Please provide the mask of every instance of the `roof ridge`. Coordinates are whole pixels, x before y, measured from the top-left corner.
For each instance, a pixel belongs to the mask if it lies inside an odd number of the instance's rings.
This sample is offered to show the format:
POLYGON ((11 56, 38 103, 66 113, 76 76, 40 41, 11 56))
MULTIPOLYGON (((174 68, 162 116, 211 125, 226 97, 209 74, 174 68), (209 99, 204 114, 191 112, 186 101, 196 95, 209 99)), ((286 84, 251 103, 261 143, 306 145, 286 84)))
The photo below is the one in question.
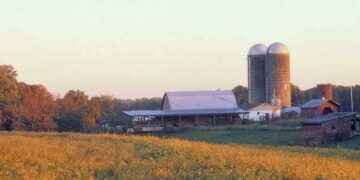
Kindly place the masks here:
POLYGON ((189 91, 185 90, 187 91, 167 91, 164 93, 194 93, 209 92, 232 92, 232 90, 187 90, 189 91))

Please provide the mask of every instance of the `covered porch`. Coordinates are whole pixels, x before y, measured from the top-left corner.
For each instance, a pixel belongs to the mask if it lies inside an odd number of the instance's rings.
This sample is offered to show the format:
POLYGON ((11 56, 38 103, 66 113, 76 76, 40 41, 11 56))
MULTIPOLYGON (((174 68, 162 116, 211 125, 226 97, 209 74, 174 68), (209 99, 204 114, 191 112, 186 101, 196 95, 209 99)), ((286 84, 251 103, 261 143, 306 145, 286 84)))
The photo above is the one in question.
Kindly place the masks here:
POLYGON ((247 111, 240 109, 205 109, 203 110, 151 110, 129 111, 123 111, 131 120, 134 132, 158 131, 162 131, 165 128, 180 128, 200 126, 213 126, 225 124, 239 124, 243 120, 249 120, 249 114, 247 111))

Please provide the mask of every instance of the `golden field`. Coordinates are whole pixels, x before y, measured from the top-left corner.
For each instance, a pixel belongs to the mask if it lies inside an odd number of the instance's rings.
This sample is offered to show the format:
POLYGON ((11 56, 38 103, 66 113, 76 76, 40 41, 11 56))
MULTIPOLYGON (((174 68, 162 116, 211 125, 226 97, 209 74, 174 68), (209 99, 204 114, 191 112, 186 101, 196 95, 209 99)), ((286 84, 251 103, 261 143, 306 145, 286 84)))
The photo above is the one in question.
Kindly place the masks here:
POLYGON ((33 133, 17 132, 9 133, 1 132, 0 137, 0 179, 134 179, 240 179, 244 177, 248 179, 277 179, 281 178, 310 179, 360 179, 360 161, 348 160, 337 157, 325 157, 312 154, 282 151, 274 149, 258 148, 250 146, 212 144, 175 139, 162 139, 154 137, 113 135, 104 134, 100 135, 92 135, 65 133, 33 133))

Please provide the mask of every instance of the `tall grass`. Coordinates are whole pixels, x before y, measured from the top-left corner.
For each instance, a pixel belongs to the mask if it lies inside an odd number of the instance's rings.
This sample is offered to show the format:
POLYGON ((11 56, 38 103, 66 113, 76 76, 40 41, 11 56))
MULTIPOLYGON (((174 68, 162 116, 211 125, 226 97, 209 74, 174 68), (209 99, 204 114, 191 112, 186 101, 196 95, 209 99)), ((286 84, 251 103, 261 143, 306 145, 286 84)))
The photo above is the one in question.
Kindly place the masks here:
POLYGON ((244 177, 251 179, 269 179, 288 178, 309 179, 323 178, 330 179, 358 179, 360 172, 360 162, 336 158, 328 158, 300 152, 289 152, 273 149, 260 149, 253 147, 234 145, 219 145, 175 139, 162 139, 154 137, 136 136, 97 135, 44 133, 0 133, 0 179, 101 179, 105 178, 112 179, 192 179, 196 178, 205 179, 238 179, 244 177))

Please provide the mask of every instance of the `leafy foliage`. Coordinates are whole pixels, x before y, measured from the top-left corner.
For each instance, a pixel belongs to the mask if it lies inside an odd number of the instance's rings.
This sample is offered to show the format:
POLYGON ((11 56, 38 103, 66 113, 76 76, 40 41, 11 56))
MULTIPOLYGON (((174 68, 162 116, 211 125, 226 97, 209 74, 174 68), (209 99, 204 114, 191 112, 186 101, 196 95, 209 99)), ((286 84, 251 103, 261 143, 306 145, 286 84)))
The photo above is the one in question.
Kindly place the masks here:
POLYGON ((291 83, 291 91, 292 105, 294 106, 298 106, 304 103, 303 96, 304 96, 303 93, 299 87, 294 84, 291 83))
POLYGON ((96 125, 96 118, 93 113, 94 112, 90 105, 89 98, 84 92, 79 90, 75 91, 71 90, 66 93, 63 99, 59 99, 60 108, 59 115, 56 119, 56 122, 60 131, 81 131, 85 129, 90 129, 96 125))
POLYGON ((16 77, 17 77, 17 73, 12 65, 0 65, 0 85, 1 83, 0 90, 0 110, 3 110, 9 107, 14 106, 18 102, 19 96, 19 91, 17 82, 16 77))
POLYGON ((17 77, 17 73, 13 67, 14 66, 8 65, 0 65, 0 127, 3 129, 9 130, 13 130, 14 126, 14 122, 16 118, 16 112, 15 114, 17 104, 19 99, 19 91, 17 82, 16 77, 17 77))
MULTIPOLYGON (((133 100, 127 99, 117 99, 111 96, 105 95, 96 96, 91 98, 82 91, 78 90, 69 90, 64 97, 59 97, 56 99, 43 85, 31 85, 21 82, 17 82, 17 71, 10 65, 0 65, 0 129, 7 130, 52 131, 56 130, 61 131, 94 132, 100 131, 102 127, 124 125, 130 125, 129 118, 124 115, 121 111, 130 110, 157 110, 161 108, 162 98, 142 98, 133 100)), ((293 105, 300 105, 313 98, 318 98, 319 93, 317 87, 303 91, 295 85, 291 84, 293 105)), ((342 86, 334 86, 334 93, 335 100, 341 103, 344 110, 350 111, 350 88, 342 86)), ((239 105, 248 103, 248 88, 242 86, 238 86, 233 89, 236 100, 239 105)), ((360 86, 358 85, 353 88, 355 110, 360 111, 360 86)))
POLYGON ((21 95, 19 106, 17 111, 20 118, 17 124, 17 130, 45 131, 56 130, 56 126, 53 120, 58 113, 58 105, 55 99, 51 93, 47 91, 45 87, 41 85, 28 85, 24 83, 19 83, 21 95))
POLYGON ((240 85, 238 86, 237 86, 232 90, 234 95, 235 95, 236 100, 238 105, 245 104, 249 103, 248 102, 248 88, 240 85))
POLYGON ((162 98, 142 98, 140 99, 133 100, 125 99, 126 100, 118 99, 116 101, 117 105, 119 109, 118 110, 118 111, 131 110, 157 110, 161 108, 162 100, 162 98))
MULTIPOLYGON (((350 87, 348 86, 334 86, 333 88, 334 100, 340 103, 343 111, 350 111, 351 109, 351 98, 350 87)), ((320 96, 319 89, 316 87, 303 91, 304 97, 304 102, 311 100, 309 99, 321 98, 320 96)), ((353 94, 354 110, 360 112, 360 85, 355 85, 357 86, 353 86, 353 94)))

